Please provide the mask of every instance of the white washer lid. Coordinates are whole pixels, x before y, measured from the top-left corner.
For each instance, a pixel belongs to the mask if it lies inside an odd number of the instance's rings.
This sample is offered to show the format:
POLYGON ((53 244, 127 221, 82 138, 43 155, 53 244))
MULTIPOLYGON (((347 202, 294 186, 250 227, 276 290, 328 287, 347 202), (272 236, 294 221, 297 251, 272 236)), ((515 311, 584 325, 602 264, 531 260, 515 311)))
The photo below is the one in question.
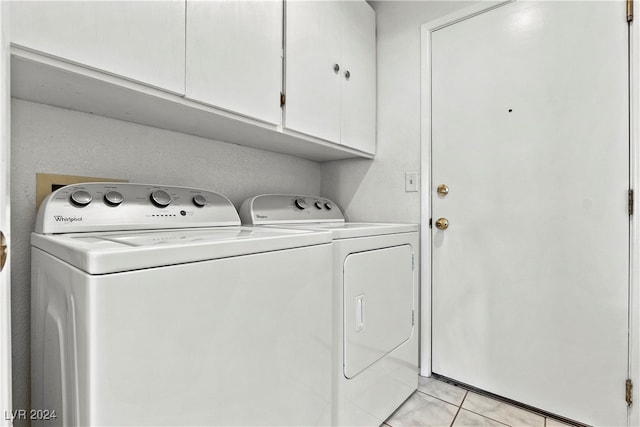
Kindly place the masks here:
POLYGON ((331 223, 279 224, 273 227, 283 227, 304 230, 331 231, 334 240, 363 237, 403 233, 418 232, 418 224, 379 223, 340 222, 331 223))
POLYGON ((258 227, 248 227, 236 226, 207 228, 125 232, 79 233, 55 235, 31 234, 32 246, 42 250, 90 274, 103 274, 201 261, 322 244, 331 243, 331 234, 326 232, 258 227))

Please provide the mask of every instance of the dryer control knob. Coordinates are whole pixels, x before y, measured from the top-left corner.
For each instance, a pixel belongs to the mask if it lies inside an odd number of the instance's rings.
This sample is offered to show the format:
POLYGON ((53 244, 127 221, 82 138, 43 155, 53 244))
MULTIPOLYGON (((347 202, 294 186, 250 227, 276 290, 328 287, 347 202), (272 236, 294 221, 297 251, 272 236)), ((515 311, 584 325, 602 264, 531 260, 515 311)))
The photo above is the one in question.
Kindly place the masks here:
POLYGON ((333 207, 331 203, 327 202, 326 201, 324 205, 327 210, 331 210, 333 207))
POLYGON ((321 208, 322 210, 322 203, 320 201, 316 201, 314 204, 315 207, 320 210, 321 208))
POLYGON ((170 205, 172 200, 170 195, 166 191, 162 190, 155 190, 150 197, 151 202, 157 207, 164 208, 170 205))
POLYGON ((74 206, 79 207, 84 207, 90 204, 92 200, 92 196, 89 192, 82 190, 77 190, 72 193, 70 197, 70 201, 74 206))
POLYGON ((122 194, 116 191, 108 191, 104 196, 104 201, 108 206, 112 206, 114 207, 119 205, 123 202, 123 198, 122 194))
POLYGON ((204 196, 200 195, 197 195, 193 197, 192 201, 195 206, 200 208, 205 206, 206 204, 206 199, 204 196))
POLYGON ((295 201, 295 205, 298 209, 302 210, 306 209, 308 205, 304 199, 305 198, 297 198, 295 201))

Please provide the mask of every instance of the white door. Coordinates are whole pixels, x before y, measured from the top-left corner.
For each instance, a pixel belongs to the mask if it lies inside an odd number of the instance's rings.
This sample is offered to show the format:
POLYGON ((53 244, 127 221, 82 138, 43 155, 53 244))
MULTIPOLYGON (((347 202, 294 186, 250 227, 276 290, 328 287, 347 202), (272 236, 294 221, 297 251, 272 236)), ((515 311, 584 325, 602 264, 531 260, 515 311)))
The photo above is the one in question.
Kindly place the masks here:
MULTIPOLYGON (((8 2, 2 1, 0 5, 0 228, 2 244, 8 239, 10 222, 10 201, 9 186, 10 170, 9 165, 10 143, 10 112, 9 71, 9 35, 8 2)), ((11 425, 11 421, 5 418, 12 418, 5 414, 11 414, 11 370, 10 285, 10 275, 7 261, 5 267, 0 269, 0 421, 1 425, 11 425)))
POLYGON ((282 88, 282 38, 283 2, 267 0, 253 1, 199 1, 189 0, 186 4, 187 11, 186 38, 186 97, 276 125, 281 125, 280 93, 282 88))
POLYGON ((629 221, 626 198, 629 185, 627 54, 627 28, 624 2, 515 2, 438 30, 432 33, 432 200, 433 372, 553 413, 593 425, 626 425, 627 411, 624 394, 627 364, 629 221), (448 230, 438 230, 435 223, 441 217, 449 220, 448 230), (448 185, 448 196, 437 195, 436 186, 448 185))

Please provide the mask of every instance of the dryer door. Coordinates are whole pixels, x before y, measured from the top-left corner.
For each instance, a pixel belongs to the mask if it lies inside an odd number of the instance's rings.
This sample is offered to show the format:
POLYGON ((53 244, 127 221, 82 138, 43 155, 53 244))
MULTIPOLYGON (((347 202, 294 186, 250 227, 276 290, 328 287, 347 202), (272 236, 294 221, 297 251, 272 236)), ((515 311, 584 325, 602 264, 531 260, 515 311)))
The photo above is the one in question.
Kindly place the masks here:
POLYGON ((344 327, 344 376, 351 379, 399 346, 410 338, 413 330, 413 295, 414 291, 413 266, 413 250, 410 244, 350 254, 345 258, 343 274, 344 301, 343 305, 344 327))

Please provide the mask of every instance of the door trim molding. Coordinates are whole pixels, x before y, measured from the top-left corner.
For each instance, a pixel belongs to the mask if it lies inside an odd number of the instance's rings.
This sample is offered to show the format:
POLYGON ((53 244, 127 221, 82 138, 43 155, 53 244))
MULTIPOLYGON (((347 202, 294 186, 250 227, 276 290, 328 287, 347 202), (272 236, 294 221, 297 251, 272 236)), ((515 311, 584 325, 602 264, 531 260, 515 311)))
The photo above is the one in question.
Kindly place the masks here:
MULTIPOLYGON (((0 227, 9 245, 11 241, 10 216, 10 82, 10 54, 9 47, 10 21, 9 17, 10 9, 8 2, 0 1, 0 156, 0 227)), ((12 426, 12 420, 7 420, 6 414, 11 414, 12 408, 12 373, 11 320, 11 289, 10 285, 11 273, 11 257, 9 253, 5 268, 0 273, 0 410, 2 419, 0 425, 12 426)))
POLYGON ((481 14, 510 3, 515 0, 506 1, 484 1, 428 22, 421 26, 421 161, 421 180, 420 184, 421 192, 420 261, 421 270, 420 291, 420 375, 425 376, 431 375, 431 281, 431 230, 429 226, 431 215, 431 160, 431 38, 434 31, 481 14))
MULTIPOLYGON (((635 384, 640 384, 640 237, 640 213, 634 206, 634 214, 631 218, 630 229, 630 258, 631 262, 630 269, 630 302, 629 325, 630 340, 629 363, 629 376, 635 384)), ((640 45, 640 31, 636 19, 630 23, 630 59, 630 165, 630 177, 632 189, 636 190, 640 189, 640 55, 638 49, 640 45)), ((640 412, 632 404, 628 411, 628 426, 640 425, 640 412)), ((634 16, 640 16, 640 2, 633 2, 634 16)), ((637 402, 637 387, 633 392, 633 400, 637 402)))

